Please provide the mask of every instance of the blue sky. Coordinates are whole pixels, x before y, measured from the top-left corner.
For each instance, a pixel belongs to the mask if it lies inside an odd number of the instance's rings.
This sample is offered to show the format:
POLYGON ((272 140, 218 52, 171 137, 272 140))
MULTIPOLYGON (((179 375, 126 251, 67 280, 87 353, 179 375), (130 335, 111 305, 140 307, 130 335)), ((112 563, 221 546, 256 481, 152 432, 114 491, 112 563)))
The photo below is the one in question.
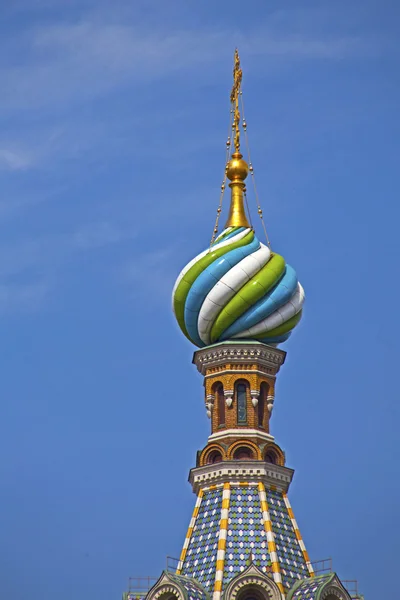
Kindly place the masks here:
POLYGON ((193 347, 180 334, 170 311, 170 292, 181 267, 210 242, 223 170, 234 45, 241 53, 249 137, 258 188, 272 244, 295 267, 307 294, 304 320, 284 348, 289 354, 279 376, 272 429, 296 473, 289 497, 312 560, 333 556, 333 566, 343 579, 357 579, 368 600, 390 596, 398 560, 399 459, 398 342, 400 319, 397 307, 399 243, 399 5, 393 0, 243 2, 123 0, 16 0, 2 5, 0 24, 0 320, 1 344, 0 493, 0 596, 11 599, 71 600, 119 598, 130 575, 159 575, 167 554, 178 557, 195 499, 186 480, 197 450, 204 446, 210 426, 204 411, 202 380, 191 363, 193 347))

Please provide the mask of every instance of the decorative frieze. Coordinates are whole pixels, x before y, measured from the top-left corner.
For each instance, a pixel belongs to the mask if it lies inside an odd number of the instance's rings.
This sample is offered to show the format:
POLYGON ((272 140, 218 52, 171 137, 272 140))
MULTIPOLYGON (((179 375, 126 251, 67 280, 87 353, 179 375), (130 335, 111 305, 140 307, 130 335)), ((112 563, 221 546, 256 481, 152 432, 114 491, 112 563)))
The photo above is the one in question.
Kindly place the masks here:
POLYGON ((202 375, 206 375, 210 368, 226 367, 229 362, 229 369, 236 369, 240 365, 241 368, 248 368, 247 365, 251 366, 249 370, 254 369, 254 365, 261 366, 265 369, 269 369, 275 374, 278 372, 280 367, 284 362, 286 355, 284 351, 266 345, 259 342, 235 342, 229 341, 204 348, 199 350, 194 353, 193 361, 202 375))
POLYGON ((255 484, 261 482, 268 488, 274 486, 277 490, 287 492, 293 476, 294 471, 286 467, 254 460, 246 460, 240 461, 234 460, 230 460, 195 468, 190 471, 189 480, 192 485, 194 493, 198 494, 200 490, 211 485, 222 484, 228 482, 232 483, 244 481, 255 484))

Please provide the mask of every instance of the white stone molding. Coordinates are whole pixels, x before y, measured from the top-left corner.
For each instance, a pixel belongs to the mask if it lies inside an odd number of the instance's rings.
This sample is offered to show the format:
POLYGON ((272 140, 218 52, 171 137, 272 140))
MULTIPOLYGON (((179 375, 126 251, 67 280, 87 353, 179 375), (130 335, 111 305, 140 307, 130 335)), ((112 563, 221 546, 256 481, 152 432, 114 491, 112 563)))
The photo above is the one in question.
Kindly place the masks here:
POLYGON ((157 589, 153 595, 148 597, 148 600, 158 600, 160 597, 165 595, 169 597, 173 596, 173 597, 178 599, 179 600, 183 600, 182 594, 180 592, 175 586, 169 585, 162 585, 161 587, 157 589))
POLYGON ((266 574, 252 564, 247 569, 232 579, 228 585, 224 594, 224 598, 231 600, 236 600, 241 597, 241 592, 244 592, 246 587, 257 588, 261 588, 263 592, 262 595, 270 600, 281 600, 282 596, 275 582, 266 574))
POLYGON ((165 597, 165 600, 184 600, 184 595, 177 585, 169 579, 167 572, 166 574, 165 571, 155 585, 151 588, 146 597, 146 600, 158 600, 165 597))
POLYGON ((210 435, 208 439, 209 442, 213 442, 220 441, 226 438, 240 438, 261 439, 267 442, 274 442, 274 437, 270 434, 260 430, 256 429, 239 428, 235 429, 227 429, 220 431, 218 431, 210 435))
POLYGON ((258 404, 258 403, 260 392, 259 390, 250 390, 251 399, 254 409, 258 404))
POLYGON ((226 389, 225 391, 224 389, 225 401, 228 408, 232 407, 233 399, 234 390, 232 389, 226 389))
POLYGON ((206 411, 208 418, 211 418, 212 412, 213 406, 214 408, 215 395, 213 394, 208 394, 206 397, 206 402, 205 407, 206 405, 206 411))
POLYGON ((194 353, 193 361, 202 375, 206 375, 206 369, 212 367, 223 366, 228 360, 230 364, 237 364, 256 363, 272 371, 275 376, 284 362, 286 356, 286 352, 259 342, 234 341, 228 341, 212 345, 199 350, 194 353))
POLYGON ((227 482, 234 484, 244 481, 255 484, 262 482, 268 488, 273 485, 280 491, 287 492, 294 474, 293 470, 282 466, 255 460, 229 460, 194 468, 190 471, 189 480, 192 486, 194 493, 198 494, 199 490, 210 486, 227 482))
POLYGON ((269 395, 268 397, 267 395, 267 407, 269 412, 271 413, 273 408, 274 402, 274 397, 273 395, 269 395))

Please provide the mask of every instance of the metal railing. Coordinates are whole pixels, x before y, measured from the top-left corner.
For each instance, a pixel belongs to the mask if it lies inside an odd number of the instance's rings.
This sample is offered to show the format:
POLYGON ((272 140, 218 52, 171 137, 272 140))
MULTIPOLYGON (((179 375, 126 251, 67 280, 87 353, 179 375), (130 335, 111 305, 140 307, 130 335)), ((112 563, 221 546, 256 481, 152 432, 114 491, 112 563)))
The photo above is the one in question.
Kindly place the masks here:
POLYGON ((128 581, 128 592, 135 594, 139 597, 140 596, 144 596, 156 582, 159 578, 148 576, 146 577, 130 577, 128 581))
POLYGON ((179 559, 178 559, 174 557, 168 556, 166 558, 166 570, 169 572, 176 572, 179 563, 179 559))
POLYGON ((328 559, 323 559, 311 562, 315 574, 321 574, 325 573, 332 572, 332 558, 326 558, 328 559))
POLYGON ((358 588, 358 581, 356 580, 343 580, 342 582, 344 586, 349 593, 352 599, 357 600, 363 600, 364 597, 359 593, 358 588))

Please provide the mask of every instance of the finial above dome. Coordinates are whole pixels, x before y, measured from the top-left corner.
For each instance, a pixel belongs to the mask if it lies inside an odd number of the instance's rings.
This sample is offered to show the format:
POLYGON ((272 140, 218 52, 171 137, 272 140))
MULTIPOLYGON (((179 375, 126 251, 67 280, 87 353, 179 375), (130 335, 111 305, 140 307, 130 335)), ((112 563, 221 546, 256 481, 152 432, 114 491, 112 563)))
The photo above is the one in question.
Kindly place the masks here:
POLYGON ((249 170, 248 164, 243 158, 241 152, 235 152, 232 156, 230 160, 227 165, 227 171, 226 169, 227 176, 230 181, 243 181, 247 178, 249 170))
POLYGON ((226 174, 231 183, 228 185, 231 189, 231 202, 229 215, 225 227, 235 226, 250 227, 245 211, 244 204, 245 180, 249 172, 249 168, 240 151, 240 121, 239 98, 241 91, 242 73, 238 51, 236 48, 234 58, 234 62, 233 77, 234 81, 230 97, 232 105, 233 115, 234 144, 235 150, 226 167, 226 174))

